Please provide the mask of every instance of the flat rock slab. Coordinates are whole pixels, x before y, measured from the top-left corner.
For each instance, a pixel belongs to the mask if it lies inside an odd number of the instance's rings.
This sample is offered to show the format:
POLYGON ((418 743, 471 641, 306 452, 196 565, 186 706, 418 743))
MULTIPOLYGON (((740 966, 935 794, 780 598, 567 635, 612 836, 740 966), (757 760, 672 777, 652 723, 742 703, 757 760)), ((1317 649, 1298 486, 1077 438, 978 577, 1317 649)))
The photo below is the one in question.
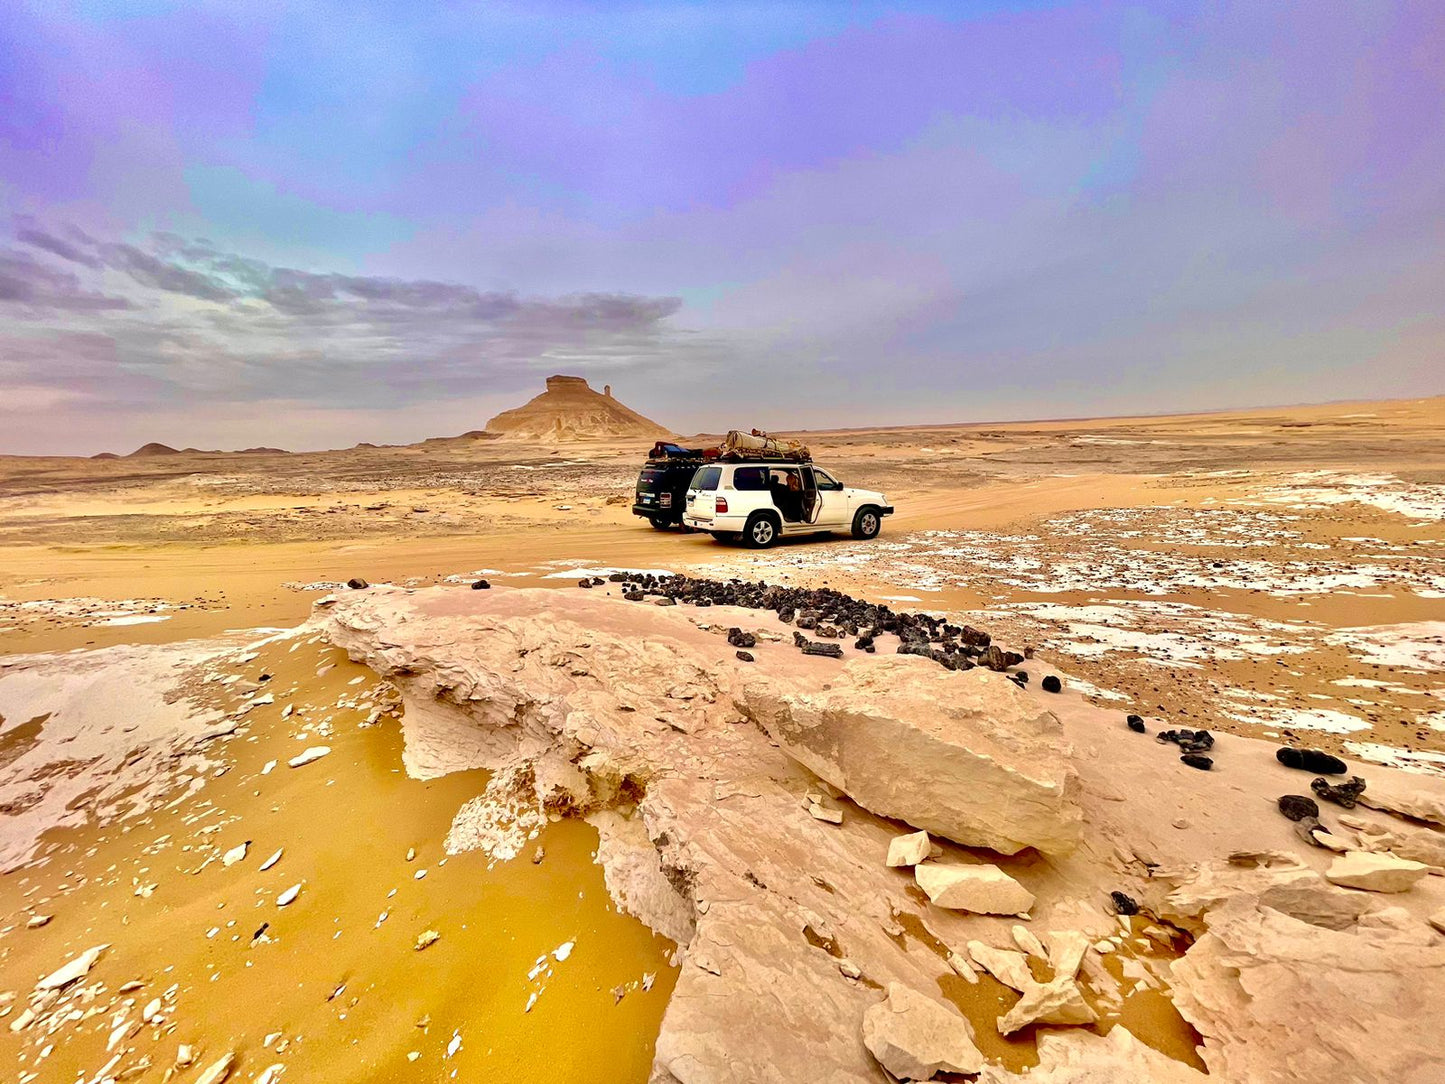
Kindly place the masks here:
POLYGON ((927 831, 917 832, 899 836, 890 841, 886 862, 887 867, 896 868, 914 866, 926 860, 930 856, 931 846, 927 831))
POLYGON ((1332 883, 1345 887, 1385 893, 1395 893, 1407 891, 1428 874, 1430 867, 1424 864, 1403 859, 1387 853, 1352 851, 1333 861, 1325 875, 1332 883))
POLYGON ((1035 896, 995 865, 946 865, 927 862, 915 866, 915 880, 936 906, 982 914, 1024 914, 1034 905, 1035 896))

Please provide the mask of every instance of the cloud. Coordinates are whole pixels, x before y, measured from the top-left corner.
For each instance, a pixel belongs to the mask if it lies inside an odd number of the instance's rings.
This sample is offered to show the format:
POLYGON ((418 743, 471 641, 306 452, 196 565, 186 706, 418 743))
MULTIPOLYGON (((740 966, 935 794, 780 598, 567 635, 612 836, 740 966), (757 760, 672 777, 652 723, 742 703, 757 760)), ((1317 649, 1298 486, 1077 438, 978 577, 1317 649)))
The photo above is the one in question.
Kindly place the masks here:
POLYGON ((426 279, 354 275, 280 267, 195 239, 161 233, 140 244, 94 238, 77 229, 52 230, 24 220, 12 231, 15 242, 0 249, 0 374, 7 385, 89 396, 96 405, 161 410, 178 404, 287 402, 336 408, 381 409, 463 395, 531 388, 541 371, 564 367, 593 374, 661 362, 680 335, 669 323, 680 299, 617 293, 586 293, 537 298, 426 279))

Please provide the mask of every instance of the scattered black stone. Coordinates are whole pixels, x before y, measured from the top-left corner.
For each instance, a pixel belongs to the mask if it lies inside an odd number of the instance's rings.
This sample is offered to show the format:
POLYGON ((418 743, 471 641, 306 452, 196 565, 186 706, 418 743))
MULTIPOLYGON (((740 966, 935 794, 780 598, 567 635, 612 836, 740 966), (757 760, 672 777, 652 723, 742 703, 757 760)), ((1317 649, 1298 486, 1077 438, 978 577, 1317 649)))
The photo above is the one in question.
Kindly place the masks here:
POLYGON ((1146 733, 1146 728, 1143 718, 1137 715, 1131 714, 1126 717, 1126 724, 1131 731, 1138 733, 1146 733))
POLYGON ((369 587, 368 582, 361 578, 352 578, 347 581, 347 587, 356 590, 362 590, 369 587))
POLYGON ((860 650, 869 653, 876 653, 876 647, 872 635, 865 635, 860 637, 855 641, 854 646, 855 650, 860 650))
POLYGON ((754 648, 757 642, 756 636, 737 627, 733 627, 728 630, 727 640, 730 646, 738 648, 754 648))
POLYGON ((1041 686, 1044 691, 1052 693, 1059 693, 1063 689, 1059 678, 1054 675, 1047 675, 1042 679, 1041 686))
MULTIPOLYGON (((720 581, 683 576, 642 573, 612 573, 607 579, 623 585, 623 597, 637 602, 646 596, 671 598, 674 602, 702 606, 728 605, 775 612, 780 620, 801 629, 816 629, 819 639, 857 638, 862 644, 857 650, 877 652, 873 642, 881 635, 895 635, 902 645, 899 653, 923 655, 952 670, 966 670, 981 659, 986 666, 991 635, 974 627, 956 625, 930 614, 893 611, 889 606, 858 599, 829 588, 801 588, 738 580, 720 581)), ((1028 656, 1002 650, 992 656, 996 665, 1015 666, 1028 656)))
POLYGON ((811 642, 802 646, 801 650, 804 655, 822 656, 837 659, 843 658, 843 650, 840 644, 834 643, 826 643, 811 642))
MULTIPOLYGON (((480 579, 471 583, 471 590, 485 590, 490 589, 491 585, 487 579, 480 579)), ((591 585, 583 582, 582 586, 589 586, 591 585)))
POLYGON ((677 602, 673 599, 665 596, 654 601, 656 606, 675 606, 677 602))
POLYGON ((271 675, 268 673, 262 673, 257 680, 264 682, 271 680, 271 675))
POLYGON ((1128 895, 1120 891, 1116 890, 1111 892, 1111 900, 1117 914, 1127 916, 1137 915, 1140 909, 1138 902, 1128 895))
MULTIPOLYGON (((583 579, 578 581, 578 587, 588 589, 594 587, 590 579, 583 579)), ((474 583, 473 589, 479 589, 474 583)))
MULTIPOLYGON (((1156 735, 1156 741, 1163 743, 1173 743, 1178 745, 1182 752, 1196 754, 1209 752, 1214 746, 1213 734, 1205 730, 1180 729, 1163 731, 1156 735)), ((1142 719, 1140 729, 1142 733, 1142 719)))
POLYGON ((1277 802, 1279 810, 1284 816, 1293 821, 1300 821, 1306 818, 1318 818, 1320 810, 1318 804, 1312 799, 1306 796, 1289 794, 1278 797, 1277 802))
POLYGON ((743 662, 751 663, 755 661, 755 657, 750 652, 743 650, 739 650, 735 653, 737 658, 737 659, 743 662))
POLYGON ((1348 782, 1332 785, 1322 777, 1315 778, 1311 784, 1311 789, 1317 797, 1347 808, 1354 808, 1366 787, 1365 779, 1354 775, 1348 782))
POLYGON ((1276 759, 1283 765, 1321 775, 1341 775, 1347 771, 1347 765, 1340 759, 1319 749, 1298 749, 1290 747, 1280 747, 1276 753, 1276 759))
POLYGON ((1020 688, 1026 688, 1028 675, 1024 672, 1017 672, 1012 674, 1008 674, 1007 677, 1020 688))
POLYGON ((1201 753, 1185 753, 1180 758, 1181 762, 1191 767, 1201 770, 1212 770, 1213 762, 1212 758, 1201 753))

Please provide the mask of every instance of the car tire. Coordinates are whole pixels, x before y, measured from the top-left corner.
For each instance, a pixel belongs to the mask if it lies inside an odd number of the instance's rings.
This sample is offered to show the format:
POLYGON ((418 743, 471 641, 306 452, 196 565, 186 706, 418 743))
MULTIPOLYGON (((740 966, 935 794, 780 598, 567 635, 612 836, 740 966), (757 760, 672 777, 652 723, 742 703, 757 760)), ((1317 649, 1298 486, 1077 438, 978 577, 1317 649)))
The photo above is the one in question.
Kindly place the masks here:
POLYGON ((882 518, 876 507, 866 506, 856 512, 852 525, 852 535, 855 539, 870 540, 877 537, 881 530, 882 518))
POLYGON ((745 544, 750 548, 769 548, 777 542, 781 532, 781 524, 775 516, 762 512, 751 515, 742 534, 745 544))
POLYGON ((658 515, 654 515, 649 518, 649 522, 654 529, 661 530, 665 530, 669 528, 672 522, 669 518, 658 515))

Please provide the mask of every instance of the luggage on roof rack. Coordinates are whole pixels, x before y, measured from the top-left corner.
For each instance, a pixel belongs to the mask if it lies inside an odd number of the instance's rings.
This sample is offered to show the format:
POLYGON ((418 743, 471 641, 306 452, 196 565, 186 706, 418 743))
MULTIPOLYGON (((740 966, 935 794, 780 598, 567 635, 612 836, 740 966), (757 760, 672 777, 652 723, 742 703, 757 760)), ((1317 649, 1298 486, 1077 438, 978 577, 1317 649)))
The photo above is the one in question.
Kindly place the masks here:
POLYGON ((774 459, 796 461, 811 461, 811 456, 808 448, 799 441, 772 437, 760 430, 755 429, 748 433, 735 430, 728 432, 723 445, 723 457, 733 459, 774 459))

